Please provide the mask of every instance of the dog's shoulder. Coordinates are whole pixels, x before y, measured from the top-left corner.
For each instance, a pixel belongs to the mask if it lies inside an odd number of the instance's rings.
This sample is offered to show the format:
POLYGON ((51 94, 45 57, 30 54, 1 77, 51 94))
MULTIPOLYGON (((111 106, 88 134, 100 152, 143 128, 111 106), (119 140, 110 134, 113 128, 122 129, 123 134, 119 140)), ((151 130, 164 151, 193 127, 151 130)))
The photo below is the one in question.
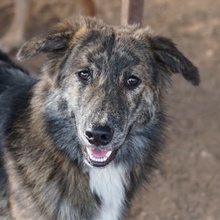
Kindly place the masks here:
POLYGON ((36 81, 33 77, 32 77, 24 70, 15 64, 13 62, 7 55, 0 51, 0 219, 5 218, 4 214, 6 209, 7 203, 7 176, 5 170, 4 162, 5 158, 5 151, 4 147, 6 139, 8 135, 8 128, 10 128, 13 123, 18 115, 20 115, 21 111, 24 111, 28 104, 26 104, 30 101, 32 88, 36 81))

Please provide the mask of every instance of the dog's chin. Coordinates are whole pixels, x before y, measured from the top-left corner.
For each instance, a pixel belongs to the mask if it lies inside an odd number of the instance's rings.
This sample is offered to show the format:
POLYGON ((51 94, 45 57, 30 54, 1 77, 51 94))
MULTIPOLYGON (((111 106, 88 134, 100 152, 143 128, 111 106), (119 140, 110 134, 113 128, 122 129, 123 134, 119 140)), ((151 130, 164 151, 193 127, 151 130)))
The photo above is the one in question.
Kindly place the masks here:
POLYGON ((109 164, 113 161, 117 152, 117 149, 115 150, 110 151, 97 149, 98 148, 91 148, 87 147, 85 148, 84 149, 84 153, 85 159, 88 164, 93 167, 102 168, 103 168, 109 164))

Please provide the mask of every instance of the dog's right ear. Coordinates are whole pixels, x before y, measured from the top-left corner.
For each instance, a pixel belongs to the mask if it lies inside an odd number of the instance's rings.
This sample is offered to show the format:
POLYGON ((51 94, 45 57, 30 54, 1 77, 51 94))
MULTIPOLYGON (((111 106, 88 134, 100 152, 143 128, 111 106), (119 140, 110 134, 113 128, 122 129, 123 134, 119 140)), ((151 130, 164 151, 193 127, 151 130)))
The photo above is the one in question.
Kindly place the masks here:
POLYGON ((22 46, 18 52, 17 57, 18 60, 21 61, 28 59, 35 55, 40 53, 41 52, 52 52, 66 50, 68 47, 71 40, 76 33, 81 29, 80 25, 76 23, 77 24, 73 25, 68 22, 61 22, 51 28, 50 30, 31 39, 22 46))

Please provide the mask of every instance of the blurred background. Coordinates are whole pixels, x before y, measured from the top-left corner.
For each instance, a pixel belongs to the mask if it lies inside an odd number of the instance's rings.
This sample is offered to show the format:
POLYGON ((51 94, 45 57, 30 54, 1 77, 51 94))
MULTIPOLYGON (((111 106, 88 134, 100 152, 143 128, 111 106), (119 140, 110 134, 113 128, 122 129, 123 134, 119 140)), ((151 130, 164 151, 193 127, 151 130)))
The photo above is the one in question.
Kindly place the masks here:
MULTIPOLYGON (((201 76, 201 84, 197 87, 193 87, 178 75, 173 77, 173 88, 167 95, 169 114, 172 120, 168 134, 167 147, 159 158, 161 166, 153 175, 151 183, 142 190, 133 202, 131 211, 127 219, 132 220, 220 220, 220 214, 220 92, 220 0, 144 0, 144 11, 143 26, 149 25, 158 33, 173 39, 181 51, 199 68, 201 76)), ((78 15, 82 10, 78 0, 40 0, 36 1, 32 0, 28 20, 25 30, 25 38, 28 39, 61 19, 69 18, 78 15)), ((96 16, 109 24, 116 25, 120 24, 121 0, 94 0, 96 8, 96 16)), ((14 0, 0 0, 0 38, 6 33, 12 21, 14 13, 14 0)), ((33 73, 37 74, 43 61, 44 56, 38 56, 20 65, 33 73)), ((10 52, 10 56, 15 60, 16 50, 10 52)))

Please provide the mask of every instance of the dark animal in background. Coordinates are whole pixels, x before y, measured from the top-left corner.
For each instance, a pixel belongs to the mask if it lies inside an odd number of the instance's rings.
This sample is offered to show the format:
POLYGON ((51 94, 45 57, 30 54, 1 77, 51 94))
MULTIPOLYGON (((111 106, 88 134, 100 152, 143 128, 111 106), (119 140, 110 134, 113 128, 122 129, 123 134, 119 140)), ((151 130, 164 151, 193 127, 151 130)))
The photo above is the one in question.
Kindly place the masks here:
POLYGON ((36 79, 32 77, 11 62, 5 55, 1 54, 0 71, 0 124, 2 176, 1 191, 5 207, 0 207, 5 218, 19 220, 23 219, 108 220, 116 220, 123 219, 134 195, 143 183, 148 180, 150 171, 156 167, 156 157, 158 153, 164 146, 164 136, 166 125, 166 116, 164 104, 164 96, 172 74, 179 73, 188 81, 194 85, 199 85, 199 77, 197 69, 175 46, 171 40, 154 34, 151 29, 147 28, 142 29, 137 26, 109 26, 98 20, 81 17, 71 22, 61 22, 48 31, 28 41, 20 50, 18 54, 18 60, 24 60, 42 52, 47 53, 47 61, 43 67, 41 76, 36 79))

